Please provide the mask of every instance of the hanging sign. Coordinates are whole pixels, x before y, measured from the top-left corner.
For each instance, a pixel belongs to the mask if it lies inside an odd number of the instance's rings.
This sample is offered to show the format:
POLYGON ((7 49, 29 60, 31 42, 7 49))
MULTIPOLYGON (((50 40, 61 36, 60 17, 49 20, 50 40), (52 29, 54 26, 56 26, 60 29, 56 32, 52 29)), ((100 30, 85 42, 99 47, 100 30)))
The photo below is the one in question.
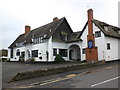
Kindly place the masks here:
POLYGON ((91 40, 89 41, 88 42, 88 47, 89 49, 93 48, 93 41, 91 40))

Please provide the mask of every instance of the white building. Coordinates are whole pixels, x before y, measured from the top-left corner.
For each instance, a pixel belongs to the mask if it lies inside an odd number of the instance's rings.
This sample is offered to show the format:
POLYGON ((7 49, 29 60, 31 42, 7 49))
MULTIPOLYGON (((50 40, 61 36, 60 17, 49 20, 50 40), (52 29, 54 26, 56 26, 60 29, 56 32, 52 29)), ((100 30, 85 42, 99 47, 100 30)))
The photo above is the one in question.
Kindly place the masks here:
POLYGON ((11 61, 15 61, 24 60, 24 61, 28 60, 33 57, 34 59, 35 57, 35 61, 54 61, 56 54, 61 54, 61 55, 66 61, 71 60, 69 61, 76 60, 80 61, 87 60, 94 60, 94 56, 96 60, 105 60, 107 61, 116 60, 120 59, 120 55, 119 54, 120 48, 118 48, 118 45, 120 45, 120 28, 113 26, 97 20, 95 19, 93 19, 93 13, 92 9, 89 9, 88 12, 88 20, 85 25, 82 31, 77 32, 73 32, 65 17, 60 19, 57 18, 57 17, 52 20, 54 21, 50 23, 32 30, 30 30, 30 26, 25 26, 25 33, 20 35, 9 47, 9 54, 8 54, 11 61), (94 51, 95 49, 95 53, 94 51))

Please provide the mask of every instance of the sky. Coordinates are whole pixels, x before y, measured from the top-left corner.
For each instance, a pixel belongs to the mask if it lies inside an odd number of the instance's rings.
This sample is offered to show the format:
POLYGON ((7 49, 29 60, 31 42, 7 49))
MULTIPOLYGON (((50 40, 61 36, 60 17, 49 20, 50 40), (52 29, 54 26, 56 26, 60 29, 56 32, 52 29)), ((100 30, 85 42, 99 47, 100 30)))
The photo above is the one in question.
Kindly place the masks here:
POLYGON ((74 32, 82 30, 84 26, 87 21, 87 10, 91 8, 93 9, 94 18, 101 21, 105 22, 111 25, 118 26, 118 3, 120 0, 0 0, 0 49, 7 49, 10 44, 19 36, 17 35, 23 34, 24 32, 25 25, 27 25, 31 26, 31 30, 32 29, 39 27, 48 23, 52 22, 53 18, 56 17, 60 18, 65 17, 66 17, 67 20, 71 27, 74 32))

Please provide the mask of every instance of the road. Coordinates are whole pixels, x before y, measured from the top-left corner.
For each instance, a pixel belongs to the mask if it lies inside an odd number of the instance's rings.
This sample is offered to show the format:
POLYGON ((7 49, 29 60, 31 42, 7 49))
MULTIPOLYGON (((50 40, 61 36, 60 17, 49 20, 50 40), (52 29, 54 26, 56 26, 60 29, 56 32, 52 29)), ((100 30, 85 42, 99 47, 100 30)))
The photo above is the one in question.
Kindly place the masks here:
POLYGON ((81 63, 79 62, 69 62, 60 64, 48 63, 44 62, 46 63, 39 63, 27 64, 20 62, 2 62, 0 68, 1 66, 0 70, 2 70, 2 72, 0 74, 3 74, 1 75, 2 77, 2 87, 5 88, 10 86, 13 84, 8 84, 7 82, 11 80, 17 73, 23 72, 36 70, 45 69, 57 67, 62 67, 68 65, 76 64, 77 63, 81 63))
POLYGON ((16 82, 15 82, 11 84, 11 88, 32 88, 30 89, 35 88, 116 88, 120 87, 118 85, 118 80, 120 77, 118 74, 118 70, 119 66, 118 63, 114 62, 110 62, 112 63, 107 63, 106 65, 98 66, 99 67, 94 67, 82 70, 72 71, 67 73, 63 73, 54 75, 47 76, 39 78, 35 78, 33 79, 27 80, 16 82), (14 86, 12 86, 13 85, 14 83, 14 86))
POLYGON ((0 89, 2 89, 2 62, 0 62, 0 89))

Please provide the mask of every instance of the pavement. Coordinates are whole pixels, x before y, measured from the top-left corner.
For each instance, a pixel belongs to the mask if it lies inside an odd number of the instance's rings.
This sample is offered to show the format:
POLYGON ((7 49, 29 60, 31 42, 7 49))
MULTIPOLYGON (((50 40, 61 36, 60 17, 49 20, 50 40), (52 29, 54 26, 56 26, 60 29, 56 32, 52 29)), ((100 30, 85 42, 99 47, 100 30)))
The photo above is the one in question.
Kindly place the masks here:
POLYGON ((32 89, 33 88, 118 88, 118 81, 119 77, 118 70, 119 67, 118 62, 110 62, 112 63, 107 63, 107 64, 95 67, 93 67, 85 69, 79 70, 63 73, 51 75, 37 78, 30 79, 21 81, 14 82, 7 84, 3 84, 4 88, 24 88, 24 89, 28 88, 32 89))

